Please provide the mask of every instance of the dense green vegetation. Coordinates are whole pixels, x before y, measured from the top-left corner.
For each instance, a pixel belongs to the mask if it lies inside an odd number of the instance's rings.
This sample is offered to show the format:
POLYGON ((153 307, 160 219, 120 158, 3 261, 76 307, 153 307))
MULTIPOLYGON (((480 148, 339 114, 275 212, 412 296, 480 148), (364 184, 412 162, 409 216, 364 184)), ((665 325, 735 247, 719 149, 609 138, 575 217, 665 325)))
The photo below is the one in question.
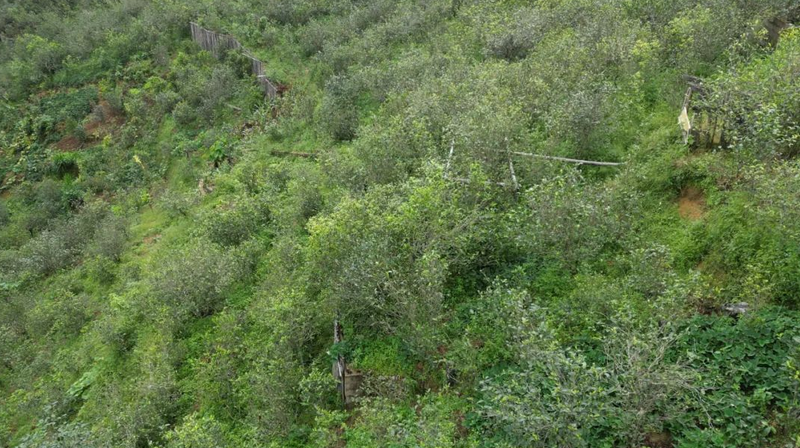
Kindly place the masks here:
POLYGON ((0 446, 41 447, 681 447, 800 447, 800 30, 788 25, 775 39, 774 24, 798 22, 800 9, 794 0, 232 0, 3 0, 0 4, 0 446), (230 50, 217 59, 190 40, 189 21, 235 36, 260 60, 283 94, 274 100, 265 99, 241 54, 230 50), (692 99, 701 131, 714 116, 725 130, 718 146, 683 137, 677 121, 689 79, 700 86, 692 99), (330 369, 339 355, 364 376, 361 388, 345 407, 330 369), (616 167, 577 164, 516 153, 622 163, 616 167), (339 317, 345 341, 333 344, 333 323, 339 317))

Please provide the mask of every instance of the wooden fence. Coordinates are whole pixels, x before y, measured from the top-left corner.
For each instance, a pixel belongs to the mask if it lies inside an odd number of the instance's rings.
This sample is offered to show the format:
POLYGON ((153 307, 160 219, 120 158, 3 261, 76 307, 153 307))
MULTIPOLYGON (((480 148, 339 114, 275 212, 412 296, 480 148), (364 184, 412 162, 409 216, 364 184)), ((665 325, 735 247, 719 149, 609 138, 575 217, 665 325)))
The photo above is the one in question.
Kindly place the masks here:
POLYGON ((264 67, 264 63, 255 57, 246 49, 241 44, 236 38, 230 35, 217 33, 207 29, 194 22, 190 22, 192 40, 198 44, 202 48, 218 58, 226 51, 235 50, 241 51, 243 55, 251 61, 251 70, 259 84, 268 98, 272 99, 276 97, 278 92, 277 88, 266 76, 264 67))

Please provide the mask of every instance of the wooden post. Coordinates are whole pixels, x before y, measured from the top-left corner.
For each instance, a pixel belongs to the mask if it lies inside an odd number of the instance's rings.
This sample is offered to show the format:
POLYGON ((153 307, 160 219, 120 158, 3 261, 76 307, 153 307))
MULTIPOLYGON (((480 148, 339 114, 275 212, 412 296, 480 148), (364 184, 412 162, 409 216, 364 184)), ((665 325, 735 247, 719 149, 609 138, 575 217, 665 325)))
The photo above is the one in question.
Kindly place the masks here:
MULTIPOLYGON (((346 381, 346 366, 344 358, 340 353, 333 365, 333 375, 339 384, 338 386, 343 405, 346 405, 347 399, 345 387, 346 381)), ((343 341, 343 331, 338 318, 338 312, 337 316, 334 320, 334 345, 343 341)))

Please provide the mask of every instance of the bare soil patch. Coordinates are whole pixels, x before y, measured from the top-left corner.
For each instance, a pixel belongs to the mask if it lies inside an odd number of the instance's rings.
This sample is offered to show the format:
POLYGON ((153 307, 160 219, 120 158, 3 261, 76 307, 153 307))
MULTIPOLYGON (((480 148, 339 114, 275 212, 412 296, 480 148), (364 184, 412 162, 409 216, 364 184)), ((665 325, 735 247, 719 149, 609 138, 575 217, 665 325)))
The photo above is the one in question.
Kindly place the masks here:
POLYGON ((148 236, 143 239, 143 243, 148 245, 152 244, 161 239, 162 235, 159 233, 160 234, 156 234, 148 236))
POLYGON ((678 203, 679 213, 682 218, 690 220, 700 220, 706 215, 706 200, 705 195, 702 190, 692 186, 683 189, 681 192, 678 203))
POLYGON ((75 136, 71 135, 67 135, 60 140, 54 145, 56 149, 65 152, 74 151, 80 149, 84 144, 75 136))
POLYGON ((124 123, 124 118, 120 113, 112 108, 106 100, 101 100, 96 107, 99 111, 99 115, 103 118, 93 120, 86 124, 85 129, 88 136, 95 139, 99 139, 111 133, 124 123))
POLYGON ((112 108, 107 101, 103 100, 96 106, 97 114, 93 113, 94 119, 85 124, 84 131, 87 137, 85 142, 73 135, 66 135, 61 140, 54 144, 55 148, 61 151, 75 151, 81 149, 90 144, 93 144, 101 140, 106 136, 112 134, 124 124, 124 118, 122 114, 112 108))

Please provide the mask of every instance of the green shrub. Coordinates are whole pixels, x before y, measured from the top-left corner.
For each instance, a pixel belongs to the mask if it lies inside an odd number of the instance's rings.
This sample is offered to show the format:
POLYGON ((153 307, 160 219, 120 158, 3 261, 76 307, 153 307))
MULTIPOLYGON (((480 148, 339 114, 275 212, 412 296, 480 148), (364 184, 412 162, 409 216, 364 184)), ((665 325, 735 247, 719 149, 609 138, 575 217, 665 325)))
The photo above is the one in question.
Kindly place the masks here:
POLYGON ((83 208, 78 214, 66 219, 62 219, 54 222, 50 229, 45 230, 27 242, 20 250, 20 263, 26 269, 38 275, 49 275, 75 262, 95 235, 98 225, 106 215, 107 211, 102 204, 93 204, 83 208))
POLYGON ((172 117, 174 118, 175 122, 183 126, 188 126, 192 124, 196 119, 197 115, 195 110, 185 101, 179 101, 175 106, 172 112, 172 117))
POLYGON ((502 27, 500 31, 488 36, 486 45, 488 54, 494 57, 501 58, 509 61, 513 61, 525 58, 546 32, 547 19, 543 17, 543 12, 537 8, 526 8, 514 12, 512 23, 502 27))
POLYGON ((158 198, 157 202, 160 207, 167 212, 168 215, 173 218, 185 217, 189 216, 189 213, 192 208, 197 202, 197 196, 192 193, 184 193, 175 191, 170 189, 161 194, 158 198))
POLYGON ((192 316, 197 317, 207 315, 221 308, 224 304, 225 294, 233 283, 238 280, 242 269, 232 253, 224 251, 214 244, 201 240, 194 244, 170 250, 161 256, 153 266, 148 281, 155 297, 173 308, 179 321, 192 316))
POLYGON ((99 99, 99 94, 98 89, 94 86, 89 86, 71 91, 55 93, 42 99, 39 104, 39 110, 41 114, 53 117, 54 121, 57 123, 70 119, 80 122, 93 110, 99 99))
POLYGON ((96 256, 85 261, 82 266, 86 276, 89 280, 99 285, 107 286, 113 283, 116 278, 116 270, 115 261, 101 256, 96 256))
POLYGON ((226 204, 222 204, 206 213, 201 219, 206 232, 211 241, 222 246, 235 246, 250 238, 258 232, 269 221, 269 212, 263 198, 245 198, 226 204))
POLYGON ((93 437, 97 440, 96 445, 127 447, 134 447, 151 442, 160 444, 168 422, 174 419, 177 414, 179 394, 175 368, 176 348, 170 334, 157 331, 140 331, 136 338, 136 344, 128 354, 131 363, 126 363, 125 375, 113 376, 100 375, 88 391, 89 402, 81 408, 81 415, 85 420, 98 422, 98 427, 93 429, 93 437))
POLYGON ((4 226, 9 223, 9 222, 11 218, 11 214, 5 202, 0 202, 0 226, 4 226))
POLYGON ((23 198, 34 207, 24 218, 25 227, 29 232, 34 233, 47 227, 49 222, 67 212, 69 206, 68 199, 62 190, 59 183, 51 179, 47 179, 33 187, 27 194, 23 191, 23 198))
POLYGON ((33 433, 26 436, 21 440, 18 446, 21 448, 78 448, 93 444, 95 440, 92 436, 91 430, 87 424, 78 422, 58 424, 58 422, 48 420, 39 425, 33 433))
MULTIPOLYGON (((698 316, 682 324, 685 329, 672 351, 691 354, 689 358, 692 367, 702 374, 702 386, 708 390, 708 401, 705 407, 696 409, 687 418, 711 419, 712 426, 726 446, 756 447, 765 445, 773 430, 764 419, 768 408, 778 419, 797 405, 799 384, 791 367, 797 355, 797 341, 800 336, 800 317, 797 313, 775 308, 747 314, 737 320, 725 317, 698 316)), ((691 428, 694 422, 684 421, 691 428)))
POLYGON ((598 442, 595 434, 600 433, 609 418, 613 418, 610 393, 602 380, 606 373, 602 368, 589 365, 580 355, 572 352, 551 351, 545 348, 536 350, 520 370, 510 370, 480 384, 483 398, 477 406, 490 432, 512 446, 527 447, 583 447, 598 442))
POLYGON ((282 25, 301 25, 307 22, 311 19, 329 12, 329 6, 330 2, 318 0, 301 0, 297 1, 289 0, 278 0, 270 3, 265 11, 267 17, 282 25))
POLYGON ((502 282, 492 286, 489 290, 472 300, 467 301, 459 306, 458 315, 464 322, 459 330, 460 334, 459 338, 451 348, 451 352, 448 356, 458 374, 458 381, 468 385, 478 379, 485 369, 507 365, 516 358, 513 342, 519 334, 520 329, 528 318, 532 300, 525 291, 514 289, 502 282))
POLYGON ((89 254, 104 257, 118 262, 127 244, 128 230, 128 224, 125 218, 109 214, 99 222, 97 228, 94 233, 93 241, 90 243, 89 254))
POLYGON ((343 27, 335 26, 339 23, 325 21, 311 20, 303 29, 299 37, 301 49, 306 56, 312 56, 323 51, 326 45, 333 45, 337 42, 342 40, 346 37, 348 30, 343 29, 343 27))
POLYGON ((290 332, 295 332, 279 323, 274 329, 287 330, 286 337, 280 337, 274 333, 254 339, 250 342, 261 348, 252 358, 250 366, 238 380, 242 387, 236 392, 240 402, 247 403, 247 421, 253 432, 255 443, 263 445, 275 440, 286 437, 296 428, 301 407, 301 402, 298 394, 300 382, 306 372, 306 368, 299 363, 291 349, 290 332))
POLYGON ((0 249, 15 249, 20 247, 30 239, 31 235, 20 221, 15 221, 17 222, 10 223, 0 226, 0 249))
POLYGON ((595 260, 602 256, 603 252, 615 246, 631 227, 631 208, 636 206, 635 194, 631 196, 624 192, 618 197, 600 185, 592 186, 583 184, 577 172, 568 173, 546 181, 529 189, 524 195, 529 207, 519 218, 522 225, 529 226, 529 253, 545 259, 559 260, 568 269, 577 269, 579 265, 587 260, 595 260))
POLYGON ((179 124, 189 125, 193 120, 193 115, 206 123, 210 123, 216 116, 221 107, 244 89, 243 81, 239 79, 233 69, 225 65, 217 65, 211 70, 200 69, 193 65, 179 68, 176 82, 182 101, 176 103, 173 115, 179 124))
POLYGON ((42 232, 23 246, 20 250, 20 256, 19 261, 26 269, 40 275, 49 275, 72 263, 76 258, 79 253, 79 249, 70 243, 72 239, 66 230, 66 226, 62 226, 55 230, 46 230, 42 232))
POLYGON ((48 293, 37 301, 36 305, 28 314, 28 332, 37 337, 68 338, 78 334, 83 327, 90 319, 92 312, 89 299, 86 295, 78 295, 66 290, 56 290, 48 293))
POLYGON ((316 114, 318 120, 333 139, 344 141, 354 139, 358 127, 359 117, 356 102, 359 88, 354 80, 343 77, 335 76, 326 82, 326 93, 316 114))
POLYGON ((721 76, 710 85, 711 95, 704 100, 704 107, 720 118, 724 127, 724 138, 729 146, 738 151, 751 153, 763 159, 794 156, 800 153, 800 93, 800 81, 792 74, 800 70, 800 32, 793 30, 785 33, 774 53, 740 64, 721 76))
POLYGON ((447 276, 447 264, 462 261, 453 245, 467 244, 472 234, 461 234, 456 241, 449 239, 448 228, 464 219, 457 206, 460 197, 456 194, 452 196, 445 186, 434 182, 430 184, 408 184, 408 198, 397 195, 397 190, 388 188, 372 190, 364 199, 344 199, 333 213, 313 219, 308 225, 310 236, 303 253, 307 260, 304 267, 310 290, 324 300, 324 310, 339 310, 345 322, 351 322, 361 331, 386 335, 392 334, 404 337, 413 351, 433 350, 436 345, 437 320, 443 313, 443 285, 447 276))
POLYGON ((227 428, 212 416, 207 415, 201 416, 195 413, 189 415, 184 418, 181 424, 167 434, 165 448, 193 448, 210 447, 221 448, 232 446, 227 439, 227 428))
POLYGON ((116 113, 121 113, 125 110, 122 90, 118 88, 113 88, 103 92, 103 98, 108 104, 112 111, 116 113))
POLYGON ((461 400, 447 395, 431 393, 422 397, 416 411, 409 407, 380 399, 371 400, 363 408, 364 412, 358 422, 351 427, 347 427, 344 437, 348 446, 362 448, 381 446, 409 447, 414 446, 439 447, 455 447, 459 436, 458 432, 457 413, 464 406, 461 400))
POLYGON ((321 186, 324 181, 324 176, 316 169, 310 168, 297 171, 296 177, 288 181, 285 193, 279 201, 275 201, 272 212, 278 225, 287 230, 302 228, 308 220, 320 212, 325 204, 321 186))
MULTIPOLYGON (((559 346, 551 340, 546 327, 533 324, 517 334, 517 342, 512 345, 519 356, 516 367, 508 368, 482 381, 478 410, 483 418, 483 428, 493 440, 504 441, 512 446, 551 446, 580 447, 619 443, 629 446, 642 446, 646 434, 663 432, 666 426, 682 421, 688 410, 704 406, 698 373, 681 363, 665 358, 676 335, 650 332, 638 335, 614 331, 603 348, 605 365, 592 364, 581 353, 559 346)), ((537 321, 540 311, 529 314, 527 321, 537 321)))
POLYGON ((15 99, 23 98, 30 88, 40 83, 59 68, 64 55, 64 49, 59 43, 35 34, 25 34, 14 40, 13 51, 16 58, 9 64, 8 77, 2 84, 5 90, 15 99))

